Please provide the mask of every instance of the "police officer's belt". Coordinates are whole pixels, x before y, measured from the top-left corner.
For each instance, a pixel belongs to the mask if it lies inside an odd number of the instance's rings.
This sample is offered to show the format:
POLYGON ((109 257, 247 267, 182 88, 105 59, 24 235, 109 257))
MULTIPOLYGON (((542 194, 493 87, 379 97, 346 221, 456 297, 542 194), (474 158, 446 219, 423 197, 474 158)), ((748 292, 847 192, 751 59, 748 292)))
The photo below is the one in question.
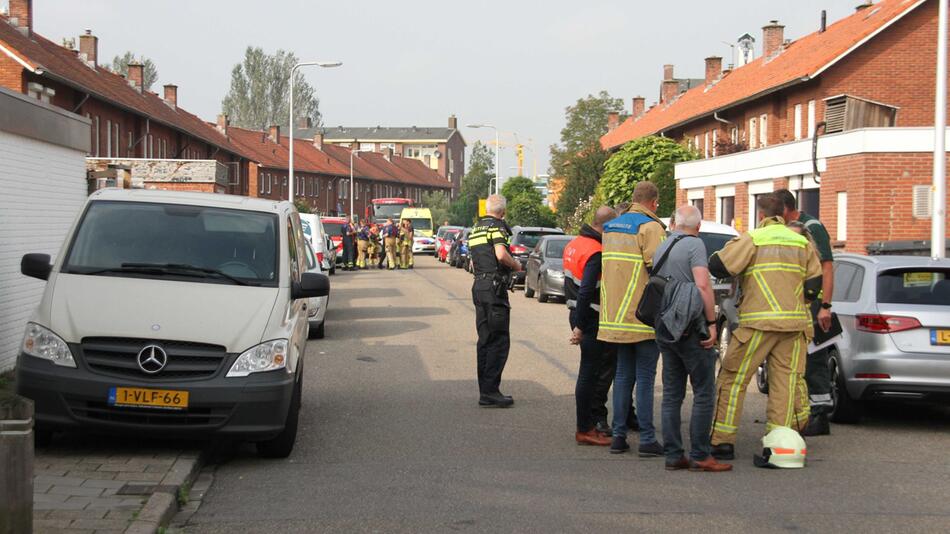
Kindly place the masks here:
POLYGON ((475 279, 490 279, 502 276, 498 273, 494 272, 490 272, 486 273, 479 273, 475 275, 475 279))

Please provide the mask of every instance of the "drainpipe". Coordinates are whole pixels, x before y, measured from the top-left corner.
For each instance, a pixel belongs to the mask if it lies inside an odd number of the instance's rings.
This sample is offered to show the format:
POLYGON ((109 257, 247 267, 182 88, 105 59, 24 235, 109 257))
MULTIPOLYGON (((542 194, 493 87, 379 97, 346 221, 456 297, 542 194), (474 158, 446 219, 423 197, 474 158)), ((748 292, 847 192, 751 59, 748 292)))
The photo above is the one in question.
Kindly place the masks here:
POLYGON ((719 118, 718 112, 714 112, 713 114, 713 118, 718 121, 725 124, 729 125, 733 125, 736 124, 720 117, 719 118))

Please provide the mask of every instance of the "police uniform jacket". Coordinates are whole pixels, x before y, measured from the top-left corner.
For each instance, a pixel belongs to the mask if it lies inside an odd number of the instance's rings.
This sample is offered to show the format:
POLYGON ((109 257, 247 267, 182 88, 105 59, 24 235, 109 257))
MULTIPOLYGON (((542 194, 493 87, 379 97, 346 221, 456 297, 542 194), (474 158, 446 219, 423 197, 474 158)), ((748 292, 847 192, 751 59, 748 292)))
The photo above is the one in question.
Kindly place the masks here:
POLYGON ((490 216, 486 216, 479 220, 469 233, 468 240, 468 246, 476 277, 493 274, 502 274, 506 271, 499 263, 495 254, 494 247, 499 244, 508 247, 511 232, 508 226, 503 220, 490 216))

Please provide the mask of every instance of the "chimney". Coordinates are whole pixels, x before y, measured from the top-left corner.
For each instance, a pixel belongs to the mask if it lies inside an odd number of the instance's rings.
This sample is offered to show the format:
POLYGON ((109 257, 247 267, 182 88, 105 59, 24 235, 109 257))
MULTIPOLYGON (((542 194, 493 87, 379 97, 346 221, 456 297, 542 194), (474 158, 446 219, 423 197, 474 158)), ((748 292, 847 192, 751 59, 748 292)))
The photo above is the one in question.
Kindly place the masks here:
POLYGON ((229 120, 227 114, 219 114, 217 117, 217 122, 216 127, 219 132, 226 136, 227 136, 228 132, 229 120))
POLYGON ((634 118, 638 118, 644 114, 645 108, 645 98, 641 96, 638 96, 633 98, 632 114, 634 118))
POLYGON ((819 33, 822 33, 826 31, 827 23, 827 14, 826 10, 822 10, 821 12, 820 19, 820 26, 819 33))
POLYGON ((391 162, 393 157, 393 149, 390 147, 385 147, 382 151, 383 156, 386 160, 391 162))
POLYGON ((722 57, 713 56, 705 58, 705 85, 710 85, 720 78, 722 71, 722 57))
POLYGON ((678 93, 679 86, 679 82, 672 79, 662 81, 661 92, 661 104, 667 104, 675 98, 678 93))
POLYGON ((164 87, 164 100, 168 105, 174 109, 177 108, 177 85, 171 84, 165 84, 164 87))
POLYGON ((79 37, 79 48, 80 54, 85 56, 85 60, 94 68, 97 67, 98 38, 92 34, 91 29, 86 29, 84 34, 79 37))
POLYGON ((143 88, 144 68, 143 64, 136 62, 132 62, 128 64, 128 79, 131 84, 137 91, 142 92, 143 88))
POLYGON ((9 0, 8 16, 12 19, 16 19, 16 25, 22 32, 28 36, 32 34, 33 27, 32 12, 32 0, 9 0))
POLYGON ((313 146, 319 150, 323 150, 324 138, 324 134, 321 130, 317 130, 313 137, 313 146))
MULTIPOLYGON (((856 12, 860 11, 873 5, 872 0, 867 0, 864 2, 856 6, 855 9, 856 12)), ((12 13, 12 8, 13 0, 11 0, 11 15, 12 13)))
POLYGON ((620 120, 619 118, 620 116, 619 112, 613 111, 608 113, 608 120, 607 122, 608 132, 615 130, 619 126, 620 120))
POLYGON ((665 64, 663 67, 663 81, 669 80, 673 80, 674 76, 674 65, 670 64, 665 64))
POLYGON ((280 125, 273 125, 269 127, 268 137, 273 143, 280 144, 280 125))
POLYGON ((763 56, 767 59, 782 50, 784 43, 784 26, 779 24, 777 20, 772 20, 769 24, 763 27, 763 56))
POLYGON ((457 130, 457 119, 455 115, 454 114, 449 116, 448 121, 448 128, 452 130, 457 130))
POLYGON ((304 130, 312 128, 312 117, 301 117, 297 122, 296 128, 299 129, 304 129, 304 130))

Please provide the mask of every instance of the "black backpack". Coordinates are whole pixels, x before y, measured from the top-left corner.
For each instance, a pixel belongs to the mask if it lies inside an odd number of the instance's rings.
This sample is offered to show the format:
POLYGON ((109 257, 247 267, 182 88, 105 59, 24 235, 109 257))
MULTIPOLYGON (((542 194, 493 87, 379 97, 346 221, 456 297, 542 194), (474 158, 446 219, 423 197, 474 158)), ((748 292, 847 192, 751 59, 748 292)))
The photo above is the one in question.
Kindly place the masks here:
POLYGON ((692 236, 680 235, 675 238, 658 261, 654 263, 653 267, 650 271, 650 277, 636 310, 635 314, 636 318, 644 324, 651 327, 655 327, 656 319, 659 314, 667 284, 671 278, 657 275, 674 247, 681 239, 692 236))

